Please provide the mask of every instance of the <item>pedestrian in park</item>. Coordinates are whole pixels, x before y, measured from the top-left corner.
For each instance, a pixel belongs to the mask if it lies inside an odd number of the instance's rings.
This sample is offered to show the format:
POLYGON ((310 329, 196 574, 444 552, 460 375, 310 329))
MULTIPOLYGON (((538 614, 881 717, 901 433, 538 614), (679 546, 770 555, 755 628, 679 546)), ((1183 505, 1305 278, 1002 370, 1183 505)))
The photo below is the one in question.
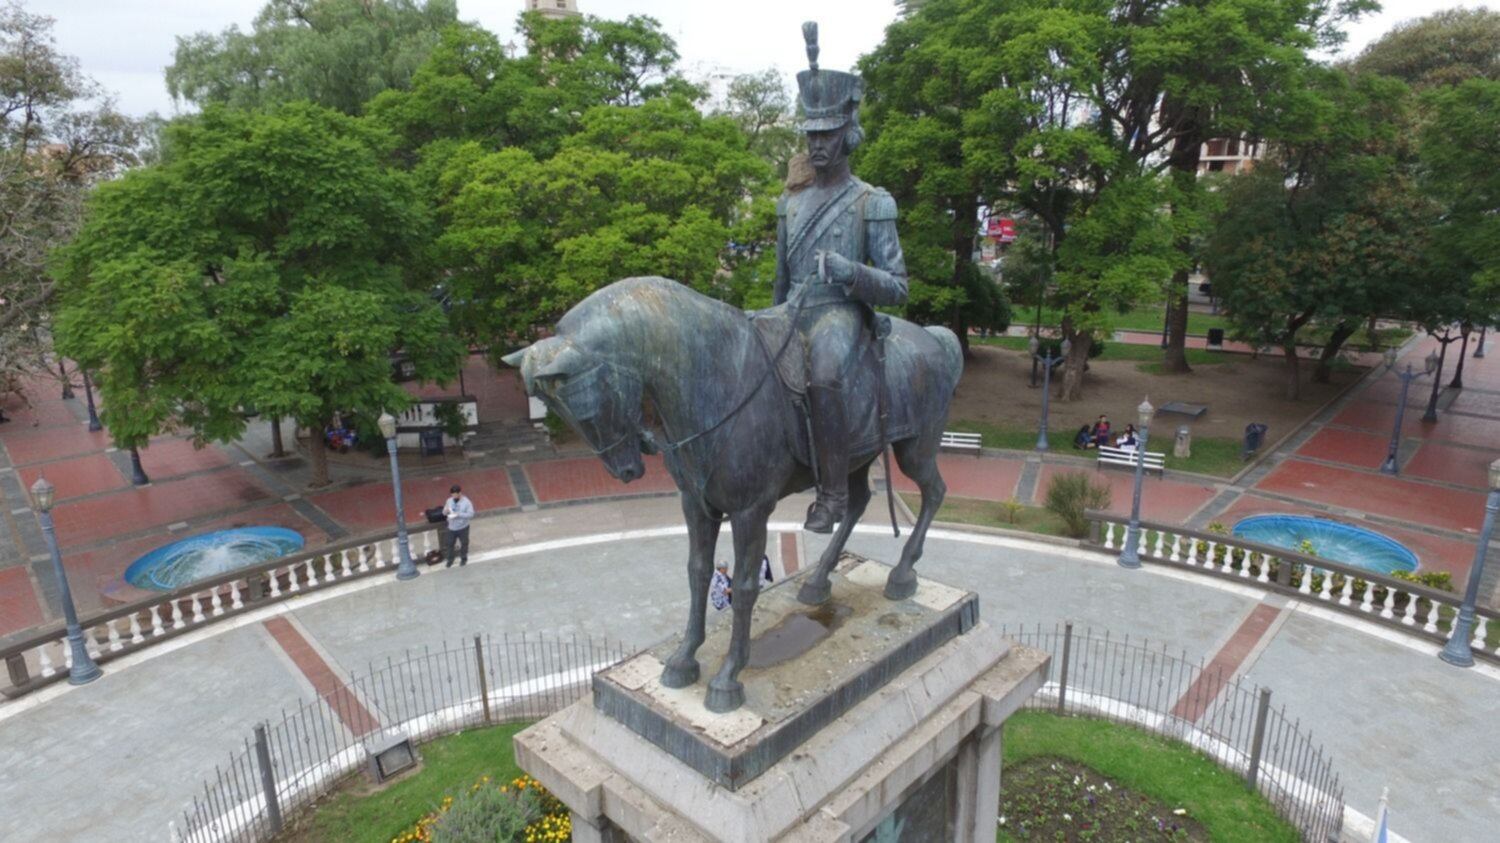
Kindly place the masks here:
POLYGON ((732 594, 731 583, 726 564, 721 561, 717 563, 710 585, 709 597, 711 605, 717 610, 722 610, 731 605, 732 594))
POLYGON ((762 585, 768 585, 774 582, 774 578, 770 562, 768 556, 763 555, 762 562, 760 568, 760 581, 762 585))
POLYGON ((454 484, 450 489, 451 496, 444 504, 443 513, 447 522, 447 532, 445 537, 447 561, 445 567, 452 567, 458 544, 462 542, 462 550, 459 554, 460 568, 466 565, 470 542, 470 525, 475 513, 472 502, 462 493, 460 485, 454 484))
POLYGON ((1110 441, 1110 433, 1111 427, 1106 415, 1101 415, 1091 431, 1093 438, 1095 447, 1105 447, 1109 445, 1110 441))

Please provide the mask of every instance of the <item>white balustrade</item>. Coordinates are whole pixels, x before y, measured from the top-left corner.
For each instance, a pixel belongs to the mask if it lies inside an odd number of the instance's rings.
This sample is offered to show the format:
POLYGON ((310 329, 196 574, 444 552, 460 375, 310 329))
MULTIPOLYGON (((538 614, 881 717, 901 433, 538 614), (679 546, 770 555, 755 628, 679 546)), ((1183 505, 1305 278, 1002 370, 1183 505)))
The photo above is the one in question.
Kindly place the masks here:
POLYGON ((322 556, 324 567, 324 583, 332 583, 335 579, 335 569, 333 563, 332 554, 322 556))
POLYGON ((84 630, 84 637, 86 652, 93 658, 98 659, 101 654, 101 649, 99 644, 95 637, 94 628, 90 627, 84 630))
POLYGON ((1172 562, 1180 562, 1182 558, 1180 553, 1182 538, 1181 534, 1174 534, 1169 560, 1172 562))
POLYGON ((1436 601, 1430 601, 1431 605, 1426 621, 1423 626, 1424 632, 1435 633, 1438 631, 1437 623, 1440 617, 1440 604, 1436 601))
POLYGON ((139 644, 144 641, 144 637, 140 622, 138 613, 133 613, 129 616, 130 630, 131 636, 130 640, 132 644, 139 644))
POLYGON ((218 587, 216 587, 211 590, 211 599, 210 603, 212 608, 211 615, 217 617, 222 615, 224 610, 218 587))
POLYGON ((1414 626, 1416 614, 1418 597, 1415 593, 1407 592, 1407 601, 1405 610, 1402 619, 1402 624, 1406 626, 1414 626))
MULTIPOLYGON (((433 544, 433 533, 431 530, 423 532, 423 546, 422 555, 424 557, 434 549, 433 544)), ((1141 533, 1141 541, 1138 551, 1141 555, 1145 553, 1145 536, 1144 529, 1141 533)))
POLYGON ((1186 561, 1187 566, 1197 567, 1198 562, 1197 556, 1198 548, 1198 541, 1195 539, 1190 539, 1188 545, 1188 555, 1186 561))
MULTIPOLYGON (((1315 571, 1312 567, 1303 564, 1300 568, 1300 580, 1297 593, 1311 596, 1312 590, 1311 586, 1315 571)), ((1328 578, 1324 577, 1324 583, 1326 588, 1328 578)), ((1295 564, 1286 561, 1282 564, 1295 564)))
POLYGON ((358 563, 357 570, 361 573, 369 572, 370 568, 368 560, 369 554, 369 550, 368 546, 361 546, 358 550, 358 563))
POLYGON ((1159 559, 1164 558, 1164 547, 1165 533, 1159 529, 1156 534, 1156 540, 1154 546, 1153 554, 1154 558, 1159 559))
POLYGON ((294 593, 300 591, 300 585, 298 575, 298 568, 299 566, 296 562, 288 566, 289 582, 289 586, 288 591, 294 593))
POLYGON ((1475 650, 1484 651, 1486 641, 1488 619, 1482 616, 1478 616, 1474 629, 1474 633, 1471 643, 1471 648, 1475 650))
POLYGON ((235 580, 230 582, 231 610, 237 610, 242 609, 243 605, 239 581, 235 580))
POLYGON ((56 671, 52 660, 48 654, 48 649, 51 643, 47 643, 38 648, 39 667, 41 675, 45 677, 53 675, 56 671))
POLYGON ((191 596, 192 618, 193 623, 198 624, 204 621, 203 607, 200 593, 195 593, 191 596))
POLYGON ((1233 564, 1235 547, 1226 544, 1224 558, 1220 569, 1221 573, 1229 574, 1232 573, 1234 565, 1233 564))
POLYGON ((71 671, 73 663, 73 657, 72 648, 67 640, 58 642, 61 648, 63 657, 63 663, 65 671, 71 671))
POLYGON ((1344 580, 1339 601, 1339 604, 1346 607, 1352 605, 1352 599, 1353 585, 1354 581, 1352 577, 1346 574, 1344 580))
POLYGON ((116 626, 118 619, 112 619, 106 622, 108 646, 110 651, 115 652, 120 651, 124 645, 119 632, 116 626))
POLYGON ((1258 583, 1265 584, 1269 583, 1270 557, 1266 554, 1262 553, 1260 556, 1260 564, 1258 576, 1256 577, 1258 583))
POLYGON ((159 612, 159 605, 153 604, 150 608, 150 613, 152 633, 152 637, 158 637, 165 634, 162 619, 159 612))
POLYGON ((1104 522, 1104 538, 1103 547, 1106 549, 1113 549, 1115 546, 1115 536, 1116 524, 1113 522, 1104 522))
MULTIPOLYGON (((1148 546, 1147 535, 1148 531, 1144 528, 1141 528, 1138 533, 1137 555, 1145 558, 1148 554, 1148 546)), ((429 532, 427 536, 432 535, 429 532)))
POLYGON ((1394 618, 1394 610, 1396 591, 1395 587, 1386 586, 1386 594, 1380 615, 1383 619, 1390 620, 1394 618))
POLYGON ((170 602, 172 609, 172 629, 181 629, 186 625, 180 603, 180 599, 175 599, 170 602))
POLYGON ((1361 611, 1368 613, 1372 612, 1375 584, 1373 580, 1367 580, 1362 602, 1360 606, 1361 611))
POLYGON ((1321 601, 1332 601, 1332 592, 1333 572, 1325 570, 1322 573, 1322 585, 1318 596, 1321 601))
POLYGON ((305 561, 306 571, 306 576, 308 587, 311 588, 318 586, 320 581, 318 577, 315 559, 309 559, 305 561))
POLYGON ((1248 549, 1244 549, 1241 561, 1241 566, 1239 570, 1239 576, 1242 578, 1249 578, 1253 559, 1253 553, 1248 549))

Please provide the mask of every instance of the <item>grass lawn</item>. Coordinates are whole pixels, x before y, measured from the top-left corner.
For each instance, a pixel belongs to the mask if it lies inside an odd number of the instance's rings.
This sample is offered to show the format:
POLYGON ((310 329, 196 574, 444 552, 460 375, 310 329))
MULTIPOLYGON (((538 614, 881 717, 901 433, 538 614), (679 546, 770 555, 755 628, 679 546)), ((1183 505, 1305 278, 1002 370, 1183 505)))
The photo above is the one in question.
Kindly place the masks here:
MULTIPOLYGON (((1160 374, 1159 367, 1163 350, 1157 345, 1145 345, 1106 341, 1103 352, 1095 359, 1103 361, 1128 360, 1157 365, 1156 372, 1144 365, 1141 370, 1160 374)), ((1189 365, 1208 365, 1230 362, 1240 356, 1227 352, 1202 349, 1186 349, 1189 365)), ((972 337, 970 342, 1021 351, 1028 349, 1029 337, 972 337)))
MULTIPOLYGON (((1014 522, 1002 503, 977 499, 948 496, 938 511, 937 520, 953 523, 1015 530, 1057 536, 1066 536, 1065 525, 1059 517, 1042 507, 1024 505, 1016 509, 1014 522)), ((914 513, 920 507, 920 495, 913 493, 899 493, 903 500, 914 513)))
MULTIPOLYGON (((1006 722, 1003 746, 1004 765, 1008 768, 1034 758, 1058 758, 1082 764, 1119 786, 1149 797, 1170 807, 1186 809, 1186 816, 1200 823, 1214 841, 1299 841, 1297 831, 1278 817, 1265 799, 1248 791, 1242 779, 1186 746, 1132 728, 1089 718, 1061 717, 1041 712, 1021 711, 1006 722)), ((1009 816, 997 839, 1004 841, 1029 839, 1010 835, 1017 826, 1015 816, 1009 816)), ((1002 814, 1017 794, 1002 790, 1002 814)), ((1106 834, 1097 839, 1112 839, 1106 834)))
POLYGON ((487 775, 493 779, 507 781, 522 774, 513 757, 512 737, 530 724, 521 723, 473 730, 435 740, 419 747, 423 765, 420 771, 376 792, 361 775, 353 776, 309 811, 297 815, 290 830, 278 839, 300 843, 320 843, 324 841, 387 843, 438 805, 444 796, 470 785, 487 775))
MULTIPOLYGON (((1238 472, 1244 464, 1240 457, 1242 443, 1237 438, 1205 437, 1195 438, 1192 444, 1192 458, 1180 459, 1173 456, 1171 435, 1176 431, 1174 427, 1164 434, 1169 437, 1164 443, 1158 438, 1147 444, 1149 450, 1166 452, 1166 467, 1170 470, 1191 472, 1213 476, 1228 477, 1238 472)), ((950 422, 947 429, 960 432, 980 433, 984 447, 1020 451, 1031 451, 1035 449, 1037 434, 1036 428, 1023 428, 978 421, 959 419, 950 422)), ((1049 443, 1055 451, 1070 448, 1070 437, 1075 431, 1049 431, 1049 443)))
MULTIPOLYGON (((1161 332, 1164 323, 1165 309, 1161 303, 1138 306, 1128 313, 1110 313, 1110 323, 1115 330, 1161 332)), ((1205 335, 1210 328, 1228 328, 1228 320, 1222 316, 1190 311, 1188 322, 1188 333, 1194 335, 1205 335)), ((1033 302, 1031 309, 1023 305, 1016 305, 1013 316, 1013 323, 1017 325, 1035 325, 1036 313, 1033 302)), ((1041 320, 1043 327, 1055 327, 1061 323, 1061 312, 1043 307, 1041 320)))

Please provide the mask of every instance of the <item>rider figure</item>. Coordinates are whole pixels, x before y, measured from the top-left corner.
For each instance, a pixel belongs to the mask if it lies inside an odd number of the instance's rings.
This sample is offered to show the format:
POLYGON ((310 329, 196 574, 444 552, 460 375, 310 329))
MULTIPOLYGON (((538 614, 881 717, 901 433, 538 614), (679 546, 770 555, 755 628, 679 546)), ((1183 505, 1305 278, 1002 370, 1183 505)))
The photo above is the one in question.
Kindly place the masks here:
POLYGON ((848 156, 864 137, 857 116, 864 82, 853 74, 818 69, 817 24, 803 25, 811 69, 798 74, 798 85, 805 116, 800 128, 807 136, 809 159, 816 176, 808 187, 783 194, 778 204, 777 257, 774 304, 800 297, 799 329, 807 347, 808 395, 819 482, 817 499, 809 509, 805 529, 826 534, 846 516, 850 454, 842 386, 858 352, 872 306, 902 305, 907 299, 907 274, 896 228, 897 208, 889 193, 851 176, 848 156))

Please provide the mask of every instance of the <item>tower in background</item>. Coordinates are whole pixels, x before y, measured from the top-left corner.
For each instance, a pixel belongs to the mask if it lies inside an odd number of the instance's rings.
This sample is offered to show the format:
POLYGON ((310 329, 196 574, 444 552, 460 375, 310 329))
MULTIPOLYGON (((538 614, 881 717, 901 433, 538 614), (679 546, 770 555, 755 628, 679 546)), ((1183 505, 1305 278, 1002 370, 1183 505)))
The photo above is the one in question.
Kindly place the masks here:
POLYGON ((577 6, 577 0, 525 0, 527 10, 538 13, 549 18, 558 19, 581 14, 577 6))

